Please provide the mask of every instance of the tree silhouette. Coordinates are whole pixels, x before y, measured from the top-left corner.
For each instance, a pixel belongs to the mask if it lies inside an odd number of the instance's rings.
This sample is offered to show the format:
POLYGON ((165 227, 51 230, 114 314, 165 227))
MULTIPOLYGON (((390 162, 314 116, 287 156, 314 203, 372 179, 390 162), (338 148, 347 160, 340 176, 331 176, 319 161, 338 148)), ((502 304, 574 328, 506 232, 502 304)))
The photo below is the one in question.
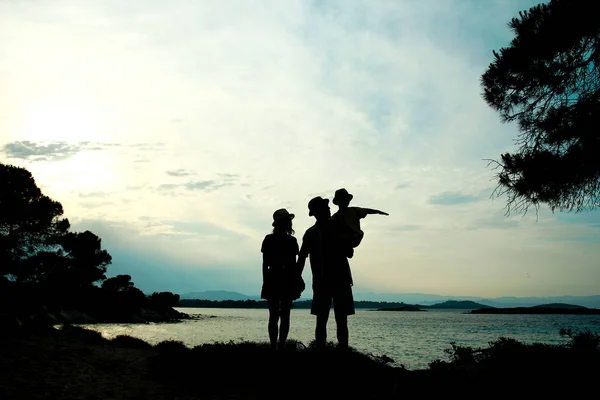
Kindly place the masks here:
POLYGON ((18 321, 33 321, 32 316, 50 312, 56 314, 45 321, 56 321, 52 318, 67 318, 67 322, 74 322, 61 313, 65 310, 77 310, 88 315, 81 320, 89 322, 89 316, 98 321, 112 322, 117 321, 171 320, 186 317, 172 309, 178 302, 179 296, 169 292, 155 293, 149 298, 139 289, 134 286, 130 275, 119 275, 107 280, 105 275, 112 258, 102 247, 101 239, 91 231, 71 232, 68 220, 61 217, 63 213, 62 205, 42 194, 30 172, 25 169, 0 163, 0 315, 14 315, 18 321))
MULTIPOLYGON (((30 172, 25 169, 0 163, 0 277, 11 277, 15 279, 27 280, 27 268, 19 269, 27 259, 36 255, 40 259, 45 258, 39 253, 56 249, 62 238, 67 232, 70 226, 69 221, 65 218, 61 218, 63 211, 61 204, 42 194, 30 172)), ((33 268, 34 263, 30 262, 29 268, 33 268)))
POLYGON ((157 308, 162 308, 175 307, 179 301, 180 297, 178 294, 174 294, 171 292, 153 292, 149 297, 150 302, 157 308))
POLYGON ((111 263, 111 257, 106 250, 101 250, 101 239, 90 231, 79 233, 69 232, 70 224, 66 218, 61 218, 63 211, 62 204, 42 194, 31 173, 25 169, 0 163, 0 276, 19 282, 30 283, 49 283, 65 287, 78 287, 87 286, 104 279, 107 265, 111 263))
POLYGON ((122 292, 126 291, 134 286, 134 284, 131 280, 131 276, 126 274, 119 275, 107 279, 103 282, 101 287, 106 290, 117 292, 122 292))
POLYGON ((552 0, 547 4, 539 5, 521 13, 508 24, 516 36, 507 47, 493 53, 494 61, 481 77, 484 99, 491 107, 499 112, 504 122, 517 122, 520 133, 516 141, 518 149, 515 153, 501 154, 501 161, 490 161, 501 170, 497 175, 499 184, 494 193, 498 196, 506 194, 508 213, 513 209, 526 212, 531 205, 538 211, 540 203, 548 204, 552 210, 581 212, 599 207, 600 193, 600 23, 593 2, 564 0, 552 0))
POLYGON ((44 284, 47 286, 65 286, 61 283, 65 280, 66 261, 62 254, 58 251, 41 251, 21 261, 19 269, 19 273, 16 280, 21 283, 29 283, 44 284))
POLYGON ((101 239, 90 231, 86 231, 82 233, 69 233, 65 235, 61 244, 64 250, 65 257, 68 261, 68 266, 69 276, 74 280, 74 284, 80 286, 88 286, 98 281, 106 279, 105 275, 107 267, 111 262, 112 258, 107 251, 101 249, 101 239))

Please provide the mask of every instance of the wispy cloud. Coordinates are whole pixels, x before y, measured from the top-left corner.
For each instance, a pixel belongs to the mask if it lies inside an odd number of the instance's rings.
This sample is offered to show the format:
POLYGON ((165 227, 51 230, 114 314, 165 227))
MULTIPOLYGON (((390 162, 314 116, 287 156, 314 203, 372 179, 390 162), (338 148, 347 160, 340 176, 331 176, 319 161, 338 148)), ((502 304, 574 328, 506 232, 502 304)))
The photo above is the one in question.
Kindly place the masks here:
POLYGON ((234 182, 230 179, 226 180, 215 180, 193 181, 188 182, 184 183, 177 183, 163 184, 158 187, 161 190, 167 190, 184 189, 192 191, 200 191, 209 192, 225 187, 234 185, 234 182))
POLYGON ((60 161, 71 157, 84 149, 84 145, 75 145, 62 142, 57 142, 45 144, 40 144, 29 141, 19 141, 5 144, 2 149, 5 154, 10 158, 38 161, 60 161))
POLYGON ((193 175, 194 175, 194 172, 186 170, 187 169, 178 169, 176 170, 170 170, 166 171, 166 174, 171 176, 182 177, 193 175))
POLYGON ((401 182, 396 185, 395 188, 397 190, 405 189, 411 186, 411 184, 407 182, 401 182))
MULTIPOLYGON (((140 151, 155 151, 161 148, 162 144, 156 144, 138 143, 131 145, 125 146, 119 143, 108 143, 84 141, 73 143, 69 143, 64 141, 44 142, 45 141, 37 142, 26 140, 5 143, 0 150, 9 158, 33 161, 62 161, 72 157, 79 153, 89 151, 101 151, 126 148, 133 149, 140 151)), ((141 162, 147 160, 135 160, 135 162, 141 162)))
POLYGON ((78 193, 79 197, 86 198, 101 198, 106 197, 111 193, 104 192, 98 191, 100 192, 96 192, 78 193))

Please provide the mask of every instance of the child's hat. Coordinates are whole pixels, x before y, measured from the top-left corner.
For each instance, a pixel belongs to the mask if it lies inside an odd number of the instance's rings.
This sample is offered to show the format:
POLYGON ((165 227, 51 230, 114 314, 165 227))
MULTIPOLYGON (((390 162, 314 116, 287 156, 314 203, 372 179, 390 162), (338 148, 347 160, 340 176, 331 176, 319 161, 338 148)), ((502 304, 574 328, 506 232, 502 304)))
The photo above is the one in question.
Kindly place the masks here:
POLYGON ((341 188, 341 189, 336 190, 335 195, 333 199, 333 204, 339 205, 339 202, 344 200, 347 202, 351 201, 353 199, 353 195, 348 193, 348 192, 345 188, 341 188))

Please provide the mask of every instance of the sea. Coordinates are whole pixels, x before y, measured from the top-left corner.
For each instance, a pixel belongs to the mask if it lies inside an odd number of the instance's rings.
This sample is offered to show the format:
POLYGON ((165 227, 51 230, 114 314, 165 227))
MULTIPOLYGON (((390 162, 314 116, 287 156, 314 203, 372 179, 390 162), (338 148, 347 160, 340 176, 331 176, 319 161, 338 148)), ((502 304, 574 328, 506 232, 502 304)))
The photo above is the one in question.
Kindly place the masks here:
MULTIPOLYGON (((434 360, 448 360, 446 351, 452 344, 484 349, 491 342, 503 337, 512 338, 524 343, 563 344, 569 339, 559 334, 560 328, 568 328, 574 331, 589 330, 600 333, 600 315, 512 315, 470 314, 468 310, 386 311, 358 309, 356 314, 349 317, 350 346, 359 351, 376 356, 386 356, 392 359, 391 365, 404 367, 411 370, 428 368, 429 363, 434 360)), ((177 310, 198 318, 176 323, 123 324, 95 324, 82 326, 98 331, 108 339, 121 335, 127 335, 142 339, 152 344, 168 340, 180 341, 190 347, 208 343, 251 342, 268 342, 267 323, 269 310, 263 309, 193 308, 177 308, 177 310)), ((289 338, 307 345, 314 339, 315 317, 306 309, 292 309, 289 338)), ((328 341, 336 342, 334 317, 332 311, 328 325, 328 341)))

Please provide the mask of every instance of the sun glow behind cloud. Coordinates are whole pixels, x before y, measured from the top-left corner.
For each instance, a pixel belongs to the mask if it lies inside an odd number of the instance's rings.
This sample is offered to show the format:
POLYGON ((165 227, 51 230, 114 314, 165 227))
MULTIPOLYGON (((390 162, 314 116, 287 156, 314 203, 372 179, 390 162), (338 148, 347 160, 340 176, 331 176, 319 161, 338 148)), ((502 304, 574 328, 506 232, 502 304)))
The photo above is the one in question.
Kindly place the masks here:
POLYGON ((30 111, 26 113, 23 119, 25 124, 21 130, 17 130, 17 134, 21 137, 25 137, 32 141, 38 142, 59 140, 67 142, 76 142, 84 140, 92 140, 102 142, 104 138, 100 127, 101 123, 92 106, 86 107, 72 103, 66 102, 62 102, 60 98, 51 98, 44 102, 41 102, 31 107, 30 111))
MULTIPOLYGON (((492 295, 594 292, 599 273, 595 261, 600 254, 598 227, 589 226, 584 215, 568 223, 542 209, 540 216, 504 217, 503 200, 490 201, 493 173, 483 161, 511 148, 516 127, 502 124, 481 98, 478 78, 491 60, 491 52, 511 40, 505 22, 535 2, 525 1, 456 1, 418 2, 408 1, 288 2, 97 2, 0 3, 0 50, 5 61, 0 72, 0 145, 5 147, 2 161, 27 166, 45 192, 60 202, 77 229, 92 229, 101 236, 107 249, 129 260, 137 257, 147 290, 160 290, 167 271, 180 277, 217 267, 231 279, 228 286, 252 294, 258 291, 261 240, 269 231, 272 211, 283 206, 296 213, 295 226, 298 238, 312 223, 305 206, 313 195, 332 197, 334 190, 345 185, 354 194, 356 204, 389 211, 390 217, 371 216, 365 222, 366 239, 351 261, 358 289, 492 295), (586 237, 587 241, 572 242, 572 237, 586 237), (156 258, 169 265, 155 267, 156 258)), ((111 271, 128 273, 118 256, 111 271)), ((198 280, 195 289, 211 286, 209 282, 198 280)))

